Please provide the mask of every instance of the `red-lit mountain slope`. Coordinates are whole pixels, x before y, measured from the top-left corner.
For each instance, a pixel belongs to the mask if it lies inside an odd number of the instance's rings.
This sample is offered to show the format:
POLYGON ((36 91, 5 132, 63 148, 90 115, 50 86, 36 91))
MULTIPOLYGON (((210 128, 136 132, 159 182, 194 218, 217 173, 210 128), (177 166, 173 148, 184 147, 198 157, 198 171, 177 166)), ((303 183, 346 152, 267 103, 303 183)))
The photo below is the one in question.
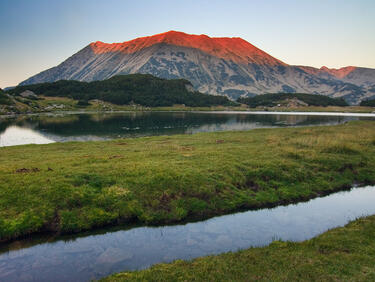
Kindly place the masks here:
POLYGON ((274 58, 241 38, 230 38, 226 37, 220 38, 212 38, 205 35, 192 35, 180 32, 172 31, 151 36, 138 38, 133 40, 121 43, 115 43, 109 44, 98 41, 90 44, 91 47, 95 54, 101 54, 115 52, 120 52, 126 54, 132 54, 151 46, 158 44, 165 44, 183 47, 198 49, 210 55, 226 60, 242 64, 252 63, 262 65, 268 65, 273 66, 286 64, 274 58))
POLYGON ((267 93, 284 92, 316 93, 336 97, 344 97, 349 103, 358 103, 365 98, 375 96, 375 70, 355 67, 349 67, 337 70, 324 67, 320 69, 310 67, 289 65, 273 57, 241 38, 212 38, 205 35, 193 35, 174 31, 170 31, 165 33, 139 38, 121 43, 107 44, 99 41, 92 43, 57 66, 42 72, 28 79, 20 84, 28 84, 66 79, 83 81, 102 80, 118 74, 141 73, 147 73, 164 78, 184 78, 190 80, 196 89, 202 92, 229 96, 234 99, 240 96, 248 96, 267 93))

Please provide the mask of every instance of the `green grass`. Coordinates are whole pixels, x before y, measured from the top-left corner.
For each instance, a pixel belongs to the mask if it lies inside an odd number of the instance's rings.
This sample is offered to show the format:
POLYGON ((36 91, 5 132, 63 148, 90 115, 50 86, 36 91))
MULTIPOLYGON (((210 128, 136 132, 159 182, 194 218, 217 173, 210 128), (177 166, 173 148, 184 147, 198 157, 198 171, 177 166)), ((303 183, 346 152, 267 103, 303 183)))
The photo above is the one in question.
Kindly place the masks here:
POLYGON ((70 98, 62 97, 50 97, 42 96, 40 100, 36 100, 37 107, 41 110, 42 110, 47 107, 53 107, 53 105, 64 105, 64 108, 58 110, 77 110, 77 101, 70 98))
POLYGON ((77 142, 19 146, 0 148, 0 239, 4 241, 13 238, 42 231, 52 231, 66 233, 77 232, 111 224, 117 225, 130 223, 155 224, 177 222, 188 219, 199 219, 244 209, 256 208, 299 201, 350 187, 354 183, 375 183, 375 123, 362 121, 337 126, 275 129, 260 129, 244 132, 222 132, 187 135, 150 137, 99 142, 77 142))
POLYGON ((214 256, 199 258, 189 262, 181 261, 176 261, 170 264, 160 264, 142 271, 118 273, 102 280, 103 281, 375 281, 375 246, 374 242, 375 234, 375 215, 354 221, 344 227, 331 230, 313 239, 299 243, 274 241, 270 246, 259 248, 252 248, 242 251, 214 256))

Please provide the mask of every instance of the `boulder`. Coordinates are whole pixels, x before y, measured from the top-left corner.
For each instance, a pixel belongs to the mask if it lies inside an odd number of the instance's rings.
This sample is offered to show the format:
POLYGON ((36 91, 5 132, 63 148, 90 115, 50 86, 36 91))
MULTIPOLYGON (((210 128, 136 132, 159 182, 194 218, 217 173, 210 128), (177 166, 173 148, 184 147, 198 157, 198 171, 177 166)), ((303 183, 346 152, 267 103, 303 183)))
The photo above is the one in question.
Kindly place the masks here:
POLYGON ((26 90, 18 95, 22 96, 20 97, 27 98, 38 98, 38 97, 34 92, 29 90, 26 90))

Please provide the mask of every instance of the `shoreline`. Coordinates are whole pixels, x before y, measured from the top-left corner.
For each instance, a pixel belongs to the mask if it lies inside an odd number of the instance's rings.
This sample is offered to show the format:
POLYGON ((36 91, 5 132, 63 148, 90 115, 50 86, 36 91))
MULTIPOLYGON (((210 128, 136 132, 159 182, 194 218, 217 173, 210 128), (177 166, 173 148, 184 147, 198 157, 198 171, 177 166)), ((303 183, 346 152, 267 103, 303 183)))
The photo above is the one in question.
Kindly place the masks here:
POLYGON ((285 115, 291 114, 296 115, 318 115, 339 116, 375 117, 375 108, 363 107, 358 106, 352 107, 347 107, 347 109, 354 109, 354 111, 346 111, 346 107, 335 107, 333 111, 331 107, 318 107, 282 108, 267 108, 263 110, 260 110, 256 108, 230 108, 224 109, 220 107, 216 108, 202 108, 198 107, 196 108, 168 107, 146 108, 141 108, 137 109, 125 107, 124 109, 106 110, 89 109, 87 110, 84 109, 56 111, 45 111, 25 113, 0 114, 0 118, 9 118, 26 115, 26 116, 41 115, 75 114, 89 114, 112 113, 143 112, 186 112, 209 113, 218 113, 223 114, 227 113, 240 114, 263 114, 270 115, 274 114, 285 115))
MULTIPOLYGON (((115 221, 106 225, 96 227, 89 229, 76 232, 61 233, 57 231, 43 230, 22 236, 3 241, 0 239, 0 247, 4 247, 7 245, 20 241, 27 240, 36 240, 41 237, 45 238, 41 241, 38 241, 38 244, 57 241, 66 239, 71 240, 78 238, 104 233, 131 229, 141 227, 153 227, 174 226, 203 221, 217 217, 250 211, 256 211, 266 209, 270 209, 283 206, 283 207, 300 203, 304 203, 314 199, 321 198, 340 192, 349 191, 354 188, 359 189, 369 186, 375 185, 375 180, 374 182, 358 183, 354 183, 351 185, 346 185, 329 190, 331 191, 322 190, 308 196, 296 198, 289 201, 281 201, 273 203, 267 203, 259 205, 248 206, 244 206, 231 210, 215 213, 208 213, 204 215, 190 215, 182 220, 170 221, 159 221, 146 223, 141 221, 133 220, 119 224, 115 221)), ((0 248, 0 254, 3 253, 0 248)))
POLYGON ((372 261, 373 253, 373 237, 375 233, 375 215, 358 218, 343 226, 329 230, 311 239, 298 242, 276 240, 267 246, 261 247, 252 247, 238 251, 200 257, 190 260, 176 260, 172 262, 155 264, 145 269, 133 271, 125 271, 112 274, 98 281, 139 281, 143 280, 164 281, 186 280, 205 281, 209 278, 215 281, 259 281, 286 281, 297 280, 308 281, 312 280, 316 281, 333 280, 345 281, 349 280, 364 281, 373 280, 374 265, 372 261))

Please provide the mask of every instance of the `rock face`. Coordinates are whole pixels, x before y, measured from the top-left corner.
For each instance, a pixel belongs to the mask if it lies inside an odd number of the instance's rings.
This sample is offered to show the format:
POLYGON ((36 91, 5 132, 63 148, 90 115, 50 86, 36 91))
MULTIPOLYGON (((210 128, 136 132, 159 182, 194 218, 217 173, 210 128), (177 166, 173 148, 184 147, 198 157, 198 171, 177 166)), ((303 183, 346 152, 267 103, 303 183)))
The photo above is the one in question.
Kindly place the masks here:
POLYGON ((26 98, 38 98, 38 97, 33 91, 27 90, 19 94, 21 97, 26 98))
POLYGON ((192 82, 195 88, 203 93, 226 95, 231 98, 235 99, 241 96, 250 96, 267 93, 287 92, 291 93, 295 92, 327 95, 333 97, 342 97, 352 104, 357 104, 362 100, 373 96, 375 99, 375 69, 355 67, 347 67, 339 69, 329 69, 325 67, 319 69, 311 67, 289 65, 269 55, 241 38, 211 38, 205 35, 191 35, 174 31, 164 33, 120 43, 107 44, 100 41, 92 43, 57 66, 42 72, 24 81, 21 85, 55 81, 63 79, 84 81, 103 80, 119 74, 146 73, 163 78, 184 78, 192 82))

